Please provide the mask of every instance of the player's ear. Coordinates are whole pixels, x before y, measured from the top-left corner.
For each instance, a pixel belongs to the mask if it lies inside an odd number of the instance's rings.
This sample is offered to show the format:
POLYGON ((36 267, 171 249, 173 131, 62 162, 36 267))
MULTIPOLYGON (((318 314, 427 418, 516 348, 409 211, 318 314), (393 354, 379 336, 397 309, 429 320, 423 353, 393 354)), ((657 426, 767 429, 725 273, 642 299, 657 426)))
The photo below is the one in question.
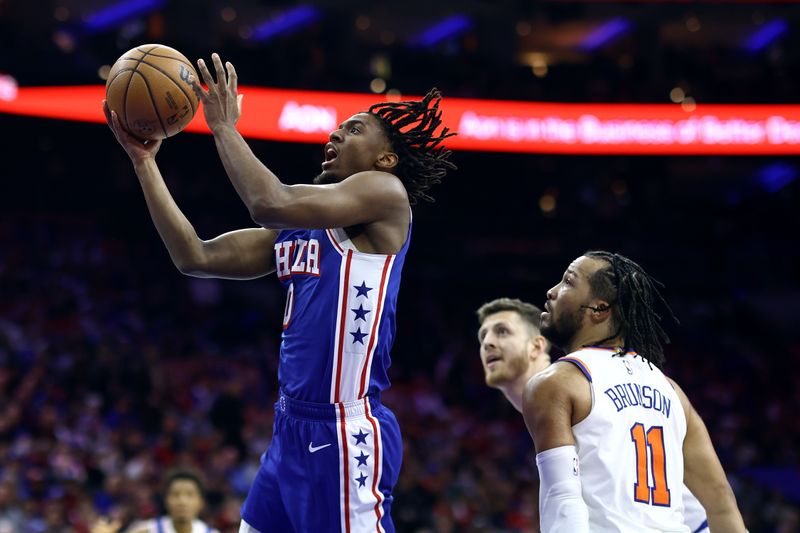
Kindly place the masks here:
POLYGON ((530 347, 529 355, 531 359, 535 359, 542 355, 547 353, 547 342, 545 338, 541 335, 534 335, 529 339, 530 347))
POLYGON ((378 157, 376 164, 380 169, 390 170, 396 167, 399 161, 399 158, 396 153, 388 151, 381 153, 378 157))
POLYGON ((611 305, 606 300, 593 300, 588 308, 590 312, 590 316, 593 322, 599 323, 611 318, 611 305))

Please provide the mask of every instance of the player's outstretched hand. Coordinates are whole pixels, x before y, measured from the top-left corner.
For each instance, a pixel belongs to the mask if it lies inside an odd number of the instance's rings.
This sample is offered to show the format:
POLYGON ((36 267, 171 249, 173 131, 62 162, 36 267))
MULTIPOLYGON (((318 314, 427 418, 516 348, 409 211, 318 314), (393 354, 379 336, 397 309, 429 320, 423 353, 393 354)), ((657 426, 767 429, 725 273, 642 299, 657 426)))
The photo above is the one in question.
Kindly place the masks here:
POLYGON ((199 71, 208 89, 203 89, 198 80, 191 76, 189 82, 202 103, 207 124, 213 133, 217 128, 229 126, 234 128, 241 114, 241 104, 243 96, 238 94, 238 79, 233 63, 227 62, 224 67, 219 55, 215 52, 212 57, 216 75, 216 82, 203 59, 197 61, 199 71))
POLYGON ((99 518, 91 527, 91 533, 117 533, 121 527, 121 523, 118 519, 110 520, 106 518, 99 518))
POLYGON ((104 112, 108 125, 123 148, 134 163, 141 160, 155 157, 161 145, 161 140, 150 140, 143 142, 128 133, 122 126, 116 113, 110 110, 106 101, 107 100, 103 100, 103 106, 104 112))

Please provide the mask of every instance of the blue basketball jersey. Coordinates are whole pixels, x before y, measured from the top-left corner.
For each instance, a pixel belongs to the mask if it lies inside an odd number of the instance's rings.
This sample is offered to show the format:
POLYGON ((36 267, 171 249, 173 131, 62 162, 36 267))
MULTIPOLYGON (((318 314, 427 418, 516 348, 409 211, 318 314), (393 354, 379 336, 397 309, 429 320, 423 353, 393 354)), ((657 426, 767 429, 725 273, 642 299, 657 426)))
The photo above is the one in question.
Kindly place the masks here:
POLYGON ((349 402, 388 388, 389 382, 387 372, 390 365, 390 351, 395 335, 395 314, 402 269, 410 240, 411 228, 410 223, 406 241, 398 253, 389 255, 362 253, 357 250, 343 229, 284 230, 278 234, 275 244, 275 260, 277 275, 287 292, 278 376, 281 388, 287 396, 300 400, 319 403, 349 402))

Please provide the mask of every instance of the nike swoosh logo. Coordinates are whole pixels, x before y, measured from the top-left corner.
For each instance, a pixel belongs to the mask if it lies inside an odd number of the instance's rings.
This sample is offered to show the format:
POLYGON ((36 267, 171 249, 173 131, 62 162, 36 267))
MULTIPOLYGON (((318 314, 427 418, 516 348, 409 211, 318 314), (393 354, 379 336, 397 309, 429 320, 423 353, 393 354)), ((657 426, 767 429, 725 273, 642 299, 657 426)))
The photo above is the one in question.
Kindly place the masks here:
POLYGON ((320 450, 329 446, 331 446, 331 443, 324 444, 319 446, 313 446, 313 442, 310 442, 308 448, 308 449, 310 453, 314 453, 320 450))

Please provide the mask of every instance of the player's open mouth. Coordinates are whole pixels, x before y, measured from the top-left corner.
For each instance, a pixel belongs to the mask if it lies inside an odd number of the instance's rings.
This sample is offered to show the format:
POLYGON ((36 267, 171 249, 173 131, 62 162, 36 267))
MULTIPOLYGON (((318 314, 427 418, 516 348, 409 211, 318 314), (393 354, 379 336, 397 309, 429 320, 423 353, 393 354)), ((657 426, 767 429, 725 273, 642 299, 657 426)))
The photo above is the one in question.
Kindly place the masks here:
POLYGON ((492 364, 497 362, 501 360, 502 358, 498 355, 489 355, 491 356, 487 356, 486 363, 487 367, 492 365, 492 364))
POLYGON ((325 158, 322 164, 323 168, 327 167, 338 157, 338 153, 332 143, 328 143, 325 148, 324 156, 325 158))

